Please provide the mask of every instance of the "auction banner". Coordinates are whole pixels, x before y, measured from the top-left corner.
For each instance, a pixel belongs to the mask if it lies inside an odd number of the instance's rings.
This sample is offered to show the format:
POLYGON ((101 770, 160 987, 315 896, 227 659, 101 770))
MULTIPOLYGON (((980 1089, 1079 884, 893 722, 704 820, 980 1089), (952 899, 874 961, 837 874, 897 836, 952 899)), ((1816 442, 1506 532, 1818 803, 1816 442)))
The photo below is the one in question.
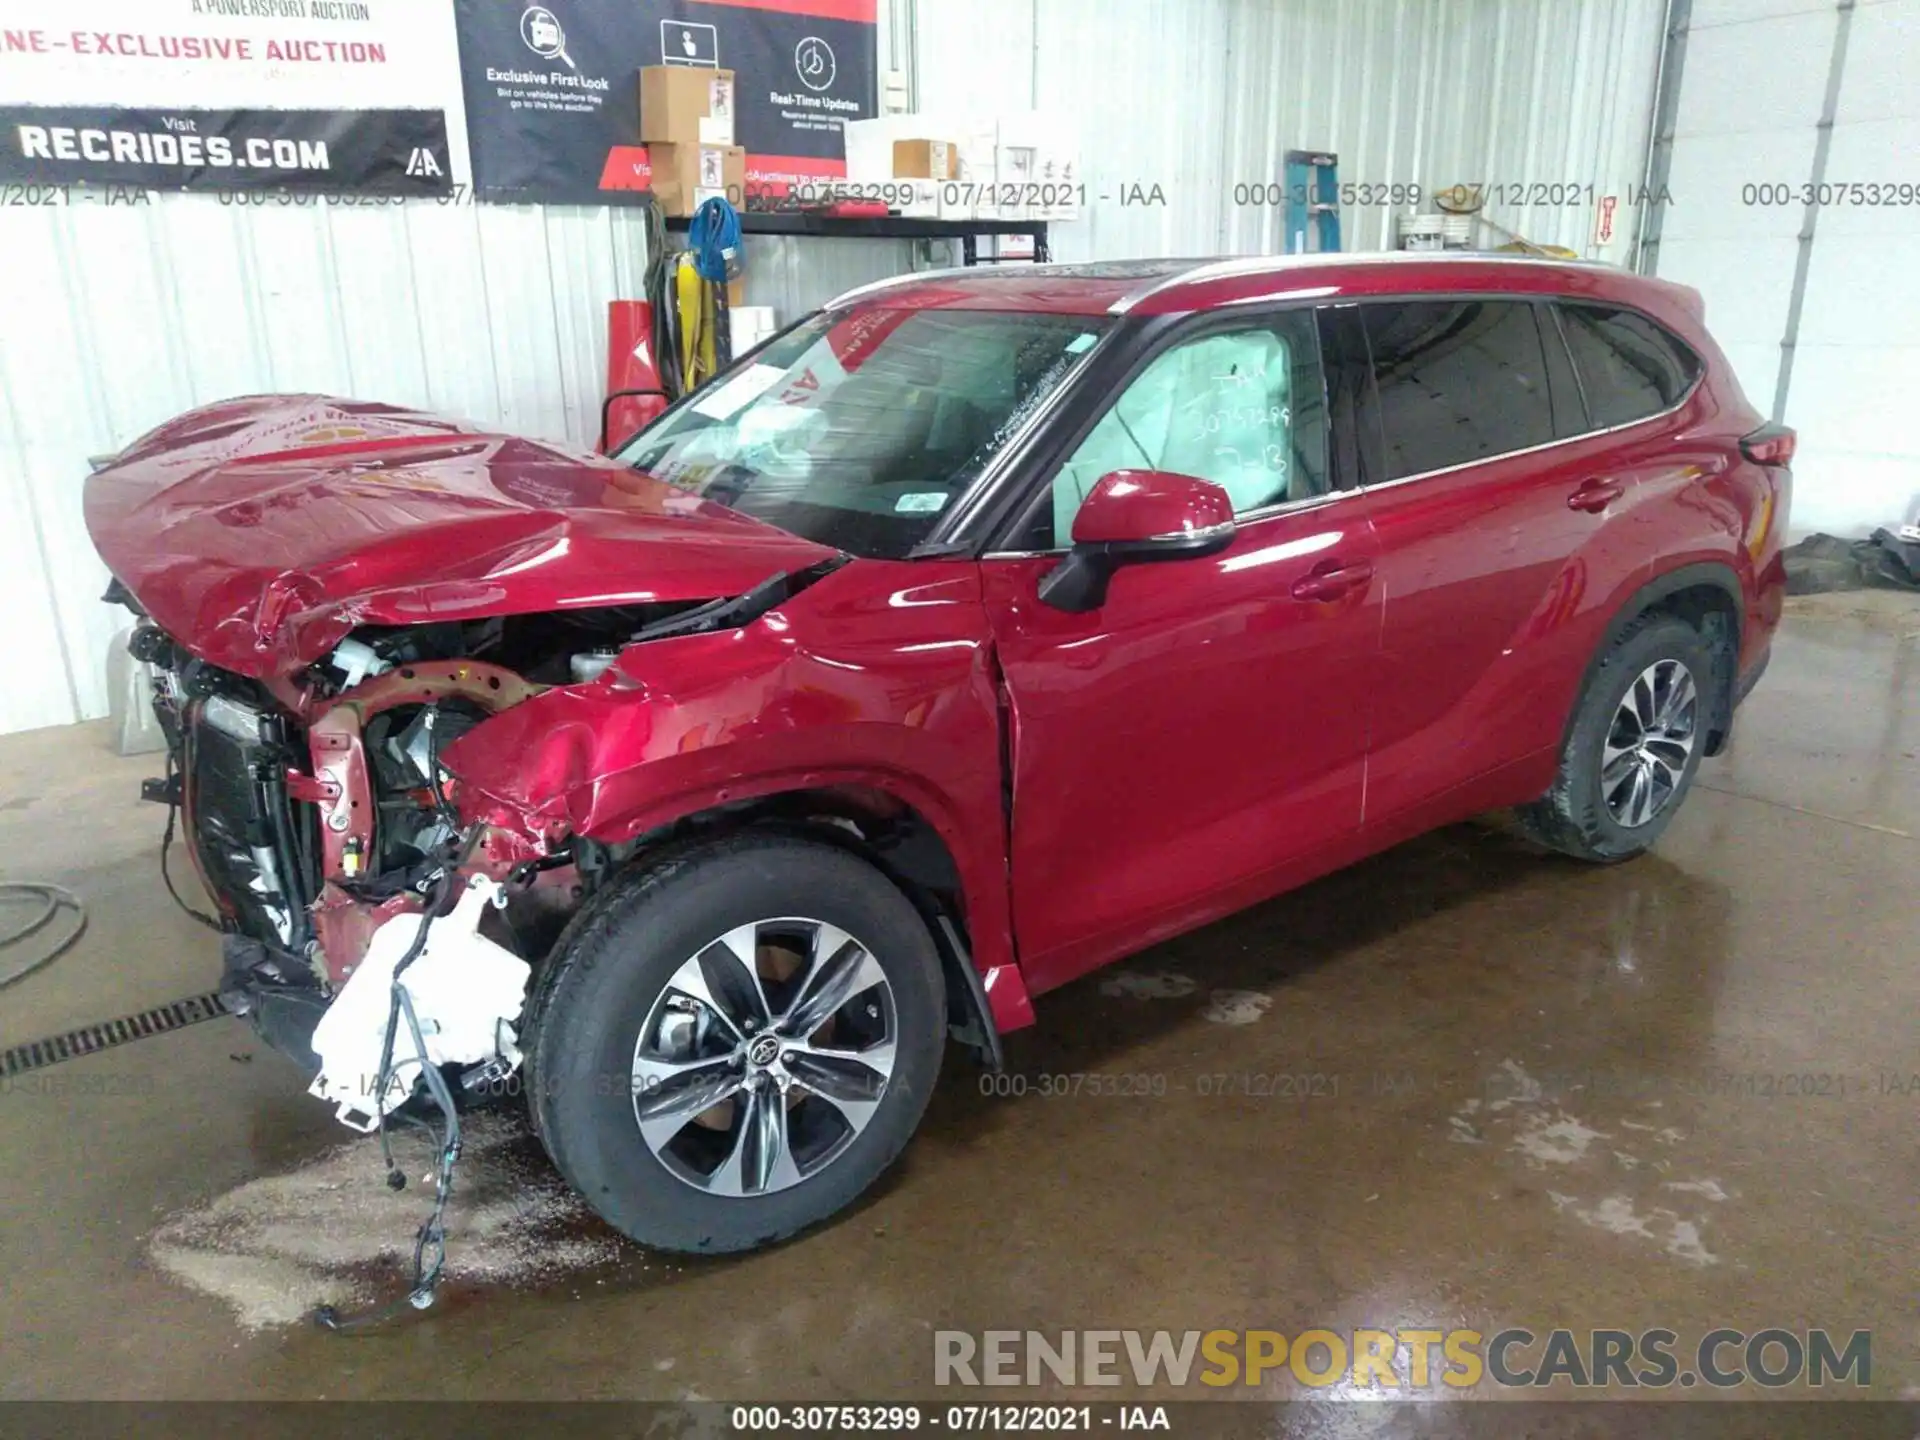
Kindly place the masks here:
POLYGON ((638 201, 652 181, 639 131, 639 70, 646 66, 669 64, 733 70, 735 77, 735 142, 745 148, 748 193, 778 194, 791 184, 846 174, 841 124, 877 114, 877 0, 542 0, 537 5, 501 0, 456 0, 474 183, 481 198, 506 202, 600 204, 638 201))
POLYGON ((451 0, 0 0, 0 180, 51 185, 92 184, 187 190, 276 189, 403 196, 448 196, 465 177, 456 173, 461 86, 451 0))

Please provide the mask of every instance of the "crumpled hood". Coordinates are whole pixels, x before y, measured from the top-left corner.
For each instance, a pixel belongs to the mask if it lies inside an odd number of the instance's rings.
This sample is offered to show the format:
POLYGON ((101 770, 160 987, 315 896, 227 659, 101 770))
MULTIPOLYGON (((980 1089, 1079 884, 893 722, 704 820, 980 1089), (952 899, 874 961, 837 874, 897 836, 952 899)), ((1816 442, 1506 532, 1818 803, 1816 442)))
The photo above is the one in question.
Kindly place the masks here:
POLYGON ((182 415, 143 437, 86 481, 85 514, 92 540, 111 571, 161 627, 203 660, 259 678, 289 672, 321 658, 357 625, 418 623, 560 609, 711 599, 740 594, 766 578, 829 559, 833 551, 593 455, 389 407, 314 396, 263 396, 224 402, 182 415))

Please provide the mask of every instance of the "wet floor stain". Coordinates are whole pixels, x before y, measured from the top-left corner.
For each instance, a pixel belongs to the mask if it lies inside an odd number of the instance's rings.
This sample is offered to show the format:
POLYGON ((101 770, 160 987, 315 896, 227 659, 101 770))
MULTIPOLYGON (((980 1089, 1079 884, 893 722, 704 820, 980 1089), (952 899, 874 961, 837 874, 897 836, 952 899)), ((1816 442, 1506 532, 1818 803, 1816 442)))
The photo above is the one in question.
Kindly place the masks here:
POLYGON ((1603 1130, 1565 1109, 1520 1062, 1506 1058, 1487 1079, 1485 1089, 1498 1098, 1469 1098, 1449 1118, 1449 1140, 1471 1146, 1499 1146, 1530 1170, 1556 1168, 1604 1193, 1597 1198, 1553 1188, 1545 1192, 1556 1213, 1593 1229, 1655 1245, 1672 1258, 1697 1266, 1717 1265, 1721 1258, 1705 1244, 1706 1214, 1675 1209, 1696 1198, 1716 1206, 1733 1198, 1715 1178, 1671 1179, 1676 1158, 1657 1152, 1674 1148, 1687 1138, 1680 1127, 1622 1118, 1603 1130), (1595 1141, 1621 1140, 1621 1145, 1596 1146, 1595 1141), (1642 1153, 1634 1144, 1654 1146, 1653 1153, 1642 1153))
POLYGON ((1100 994, 1111 998, 1156 999, 1176 999, 1191 995, 1197 988, 1197 982, 1185 975, 1170 971, 1129 971, 1120 972, 1100 983, 1100 994))
MULTIPOLYGON (((343 1144, 288 1172, 257 1178, 165 1221, 150 1240, 149 1255, 159 1270, 182 1284, 227 1303, 241 1327, 255 1331, 305 1322, 321 1304, 348 1310, 403 1291, 410 1281, 415 1235, 432 1204, 434 1150, 424 1133, 406 1130, 394 1136, 395 1157, 410 1183, 397 1193, 386 1185, 376 1141, 343 1144)), ((640 1253, 597 1220, 551 1168, 522 1120, 507 1114, 481 1114, 463 1119, 463 1147, 447 1212, 446 1278, 451 1282, 510 1288, 539 1286, 640 1253)))
POLYGON ((1211 992, 1207 1006, 1201 1011, 1201 1019, 1218 1024, 1241 1026, 1256 1023, 1273 1005, 1273 997, 1260 992, 1245 990, 1222 989, 1211 992))
POLYGON ((1700 1222, 1682 1217, 1671 1209, 1655 1206, 1643 1213, 1636 1211, 1634 1199, 1626 1194, 1611 1195, 1590 1206, 1573 1196, 1549 1190, 1548 1194, 1557 1212, 1566 1213, 1583 1224, 1618 1235, 1635 1237, 1658 1244, 1668 1255, 1695 1265, 1717 1265, 1720 1257, 1708 1251, 1702 1241, 1700 1222))

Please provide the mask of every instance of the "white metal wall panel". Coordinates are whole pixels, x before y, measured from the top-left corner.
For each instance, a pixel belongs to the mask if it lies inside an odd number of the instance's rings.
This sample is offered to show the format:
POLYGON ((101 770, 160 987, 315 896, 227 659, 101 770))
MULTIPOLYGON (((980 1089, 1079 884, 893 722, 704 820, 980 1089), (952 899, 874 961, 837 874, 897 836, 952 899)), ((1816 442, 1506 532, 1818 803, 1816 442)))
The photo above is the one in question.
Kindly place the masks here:
POLYGON ((1772 404, 1792 290, 1803 211, 1799 204, 1746 204, 1747 185, 1801 185, 1810 176, 1837 16, 1833 5, 1811 0, 1781 0, 1775 4, 1738 3, 1697 4, 1688 36, 1669 183, 1672 200, 1663 219, 1658 265, 1660 276, 1699 288, 1707 299, 1708 320, 1751 401, 1764 412, 1772 404))
MULTIPOLYGON (((1920 374, 1920 207, 1839 205, 1824 209, 1816 231, 1786 417, 1804 437, 1796 463, 1796 522, 1799 526, 1853 534, 1900 521, 1920 498, 1920 439, 1916 439, 1911 412, 1920 374)), ((1920 153, 1920 0, 1881 0, 1860 5, 1854 15, 1827 168, 1830 183, 1920 181, 1913 158, 1920 153)))
MULTIPOLYGON (((1833 0, 1695 0, 1683 74, 1671 180, 1674 202, 1665 215, 1658 273, 1702 290, 1710 322, 1755 406, 1767 411, 1774 403, 1805 209, 1798 191, 1810 180, 1840 12, 1833 0), (1743 189, 1753 184, 1784 184, 1795 193, 1787 205, 1752 205, 1743 189)), ((1793 528, 1857 534, 1901 518, 1920 495, 1920 448, 1906 414, 1920 375, 1920 234, 1914 205, 1868 205, 1843 201, 1821 207, 1814 234, 1785 419, 1799 431, 1793 528)), ((1911 161, 1920 145, 1920 0, 1861 0, 1853 14, 1824 178, 1827 185, 1916 183, 1911 161)))

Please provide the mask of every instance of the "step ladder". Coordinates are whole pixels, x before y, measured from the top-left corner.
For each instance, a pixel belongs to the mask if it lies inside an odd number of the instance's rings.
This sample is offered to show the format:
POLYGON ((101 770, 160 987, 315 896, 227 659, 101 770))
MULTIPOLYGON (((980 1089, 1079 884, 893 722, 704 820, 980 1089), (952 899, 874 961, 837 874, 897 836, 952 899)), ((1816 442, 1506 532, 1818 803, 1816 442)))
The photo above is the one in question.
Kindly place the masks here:
POLYGON ((1286 152, 1285 163, 1286 180, 1284 254, 1336 252, 1341 249, 1337 155, 1329 152, 1293 150, 1286 152))

